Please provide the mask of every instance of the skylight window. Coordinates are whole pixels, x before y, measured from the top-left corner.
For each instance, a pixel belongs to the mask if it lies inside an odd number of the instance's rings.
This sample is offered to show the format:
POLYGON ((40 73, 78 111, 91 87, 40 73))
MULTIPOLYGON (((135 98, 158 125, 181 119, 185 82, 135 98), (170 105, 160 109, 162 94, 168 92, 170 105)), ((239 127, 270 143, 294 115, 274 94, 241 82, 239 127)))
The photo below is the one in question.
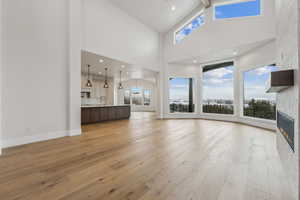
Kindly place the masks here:
POLYGON ((233 3, 229 3, 217 5, 216 4, 214 8, 215 14, 215 19, 221 19, 236 18, 254 16, 259 16, 261 13, 261 0, 249 0, 247 1, 241 1, 233 3))
POLYGON ((200 14, 195 17, 185 25, 177 31, 175 33, 175 43, 177 43, 184 39, 185 37, 189 35, 196 29, 200 27, 204 24, 204 18, 203 14, 200 14))

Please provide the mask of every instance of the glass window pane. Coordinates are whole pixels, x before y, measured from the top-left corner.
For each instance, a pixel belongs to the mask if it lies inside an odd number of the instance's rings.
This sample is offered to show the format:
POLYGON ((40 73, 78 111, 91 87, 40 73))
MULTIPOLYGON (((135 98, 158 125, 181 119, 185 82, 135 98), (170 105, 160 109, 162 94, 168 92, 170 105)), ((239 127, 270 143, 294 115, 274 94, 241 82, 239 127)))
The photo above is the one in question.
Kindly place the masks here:
POLYGON ((205 16, 201 15, 195 18, 180 30, 175 33, 175 42, 177 43, 179 42, 187 36, 196 29, 200 27, 204 24, 204 17, 205 16))
POLYGON ((261 14, 261 0, 251 0, 244 2, 246 1, 235 3, 234 3, 219 5, 215 6, 215 19, 237 18, 240 17, 257 16, 261 14))
POLYGON ((144 90, 144 105, 146 106, 150 106, 150 90, 144 90))
POLYGON ((170 78, 169 81, 169 100, 170 112, 173 113, 177 112, 184 113, 190 113, 194 112, 194 107, 193 83, 193 79, 191 78, 170 78))
POLYGON ((213 69, 203 72, 203 113, 230 114, 234 114, 234 108, 233 101, 234 97, 233 93, 234 91, 233 82, 233 78, 234 66, 227 66, 229 67, 224 67, 213 69))
POLYGON ((135 105, 142 105, 142 93, 140 88, 133 88, 131 89, 132 97, 132 104, 135 105))
POLYGON ((124 104, 129 105, 130 105, 130 90, 124 90, 124 104))
POLYGON ((267 66, 244 72, 244 116, 274 120, 276 119, 276 93, 266 93, 265 90, 266 83, 270 76, 270 72, 275 71, 278 69, 276 66, 267 66))

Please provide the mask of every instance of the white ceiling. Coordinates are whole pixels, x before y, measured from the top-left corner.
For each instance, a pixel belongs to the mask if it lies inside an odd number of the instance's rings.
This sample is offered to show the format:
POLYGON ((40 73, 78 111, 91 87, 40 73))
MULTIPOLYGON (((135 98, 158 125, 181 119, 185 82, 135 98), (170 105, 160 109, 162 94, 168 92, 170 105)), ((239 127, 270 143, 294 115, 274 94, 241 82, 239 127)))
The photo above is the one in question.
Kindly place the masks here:
POLYGON ((200 0, 111 0, 112 3, 133 17, 136 18, 143 23, 148 26, 159 32, 166 32, 179 22, 196 8, 200 5, 200 0), (176 10, 172 11, 172 6, 175 6, 176 10))
POLYGON ((82 51, 82 65, 81 69, 82 73, 86 74, 87 72, 87 65, 91 65, 90 72, 91 74, 104 77, 105 73, 105 68, 108 68, 108 77, 120 78, 120 71, 122 71, 122 78, 124 81, 128 80, 137 79, 141 79, 153 82, 157 81, 156 80, 157 72, 156 72, 138 67, 134 67, 131 65, 127 63, 113 59, 86 51, 82 51), (100 60, 104 61, 101 64, 100 60))
POLYGON ((196 65, 219 61, 232 59, 235 57, 243 55, 247 53, 274 41, 274 39, 267 39, 269 40, 265 40, 254 43, 242 45, 233 49, 229 49, 221 50, 214 52, 209 52, 205 54, 185 60, 180 61, 172 62, 169 64, 182 65, 196 65))

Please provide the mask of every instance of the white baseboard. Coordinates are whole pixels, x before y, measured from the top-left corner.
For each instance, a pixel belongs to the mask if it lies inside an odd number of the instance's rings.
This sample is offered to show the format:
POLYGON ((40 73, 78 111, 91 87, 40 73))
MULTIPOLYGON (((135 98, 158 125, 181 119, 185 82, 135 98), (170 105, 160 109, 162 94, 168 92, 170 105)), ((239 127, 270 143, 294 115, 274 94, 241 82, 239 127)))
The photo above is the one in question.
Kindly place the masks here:
POLYGON ((81 134, 81 129, 79 130, 75 130, 67 131, 69 130, 63 131, 59 131, 46 133, 42 134, 25 136, 19 138, 3 139, 2 144, 2 148, 5 148, 17 146, 27 144, 38 142, 45 141, 58 138, 70 136, 77 136, 81 134))
POLYGON ((81 135, 82 131, 81 129, 77 130, 70 130, 69 132, 69 136, 77 136, 81 135))
POLYGON ((168 114, 163 118, 166 119, 196 119, 215 120, 231 122, 235 122, 240 123, 247 125, 254 126, 258 127, 275 131, 276 129, 276 122, 274 121, 261 119, 248 117, 242 117, 230 116, 214 114, 208 114, 198 115, 194 113, 188 114, 184 113, 186 114, 168 114))

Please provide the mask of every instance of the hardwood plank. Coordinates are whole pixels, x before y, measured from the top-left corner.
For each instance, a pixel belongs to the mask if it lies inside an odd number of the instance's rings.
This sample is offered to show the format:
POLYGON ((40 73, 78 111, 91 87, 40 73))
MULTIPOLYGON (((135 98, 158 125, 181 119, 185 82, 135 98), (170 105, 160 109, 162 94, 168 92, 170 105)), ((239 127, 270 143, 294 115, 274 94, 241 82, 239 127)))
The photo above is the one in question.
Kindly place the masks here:
POLYGON ((78 137, 68 137, 5 149, 4 156, 0 157, 0 198, 7 200, 94 200, 186 200, 229 200, 233 199, 242 200, 262 199, 271 200, 291 200, 290 191, 276 148, 276 137, 273 132, 253 127, 233 123, 204 120, 186 119, 170 120, 155 120, 153 113, 134 113, 130 120, 123 120, 83 126, 83 135, 78 137))

